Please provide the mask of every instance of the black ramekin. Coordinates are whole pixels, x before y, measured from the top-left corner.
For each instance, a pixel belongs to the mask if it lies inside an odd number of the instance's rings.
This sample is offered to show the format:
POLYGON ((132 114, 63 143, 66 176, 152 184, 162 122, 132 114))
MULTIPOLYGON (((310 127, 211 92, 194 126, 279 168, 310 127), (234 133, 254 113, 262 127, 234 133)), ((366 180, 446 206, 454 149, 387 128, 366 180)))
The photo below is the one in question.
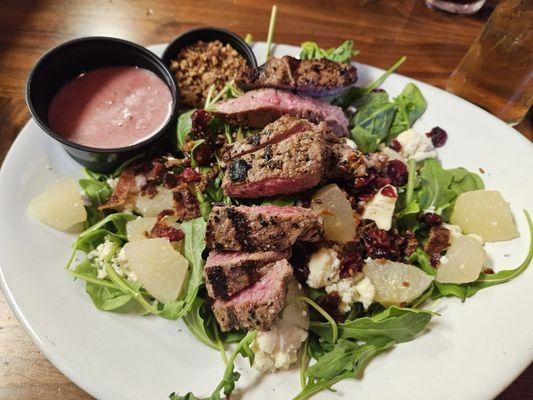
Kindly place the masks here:
POLYGON ((62 143, 67 153, 79 163, 94 171, 103 172, 110 171, 123 162, 159 139, 170 130, 175 119, 178 101, 178 96, 175 81, 170 71, 162 61, 154 54, 145 48, 132 42, 110 37, 86 37, 66 42, 47 52, 34 66, 28 78, 26 86, 26 101, 32 116, 37 123, 49 136, 62 143), (171 92, 173 100, 173 107, 169 118, 163 127, 153 135, 141 142, 130 146, 110 149, 93 148, 73 142, 54 132, 48 124, 48 109, 55 94, 68 82, 85 72, 100 68, 114 66, 135 66, 149 70, 154 73, 165 82, 171 92))
POLYGON ((178 36, 168 45, 163 54, 162 59, 166 66, 170 66, 173 59, 175 59, 180 49, 200 41, 208 42, 218 40, 224 44, 229 44, 246 60, 250 67, 255 68, 257 67, 257 61, 252 49, 240 36, 228 30, 210 27, 203 27, 190 30, 183 33, 178 36))

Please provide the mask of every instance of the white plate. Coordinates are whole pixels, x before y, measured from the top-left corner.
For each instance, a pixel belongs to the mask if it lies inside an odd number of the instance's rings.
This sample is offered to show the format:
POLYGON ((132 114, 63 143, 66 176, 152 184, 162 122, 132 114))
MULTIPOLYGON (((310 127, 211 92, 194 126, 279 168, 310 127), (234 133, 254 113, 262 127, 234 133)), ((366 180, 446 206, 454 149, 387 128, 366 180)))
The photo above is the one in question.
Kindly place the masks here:
MULTIPOLYGON (((75 282, 62 270, 76 235, 54 231, 27 217, 26 208, 29 201, 49 184, 64 175, 80 176, 80 167, 31 120, 16 139, 0 172, 0 276, 4 292, 19 320, 48 359, 79 386, 100 400, 165 399, 173 390, 183 394, 191 390, 198 395, 209 395, 221 376, 223 369, 220 355, 194 339, 181 322, 175 323, 159 318, 116 314, 97 311, 86 294, 82 281, 75 282)), ((437 306, 442 315, 431 323, 431 330, 412 342, 401 345, 371 361, 363 379, 345 381, 337 385, 338 393, 324 392, 315 398, 342 399, 488 399, 498 395, 533 359, 533 272, 531 268, 511 283, 484 290, 463 304, 453 299, 445 299, 437 306)), ((532 187, 528 177, 533 169, 533 145, 506 124, 468 102, 421 82, 416 82, 428 102, 428 109, 415 127, 423 132, 439 125, 449 133, 448 143, 438 152, 446 167, 463 166, 475 172, 481 167, 487 172, 482 176, 488 188, 500 190, 511 204, 522 236, 512 242, 487 245, 493 266, 510 268, 519 264, 527 251, 528 235, 522 209, 527 208, 533 214, 532 187)), ((297 372, 291 371, 259 377, 243 363, 239 364, 244 373, 237 386, 246 399, 289 399, 299 391, 297 372)), ((383 86, 394 97, 411 79, 393 74, 383 86)), ((367 83, 383 71, 360 64, 360 84, 367 83)), ((297 47, 281 45, 276 47, 276 55, 297 54, 297 47)), ((260 56, 264 54, 265 46, 260 44, 255 49, 260 56)), ((160 55, 165 46, 152 47, 160 55)))

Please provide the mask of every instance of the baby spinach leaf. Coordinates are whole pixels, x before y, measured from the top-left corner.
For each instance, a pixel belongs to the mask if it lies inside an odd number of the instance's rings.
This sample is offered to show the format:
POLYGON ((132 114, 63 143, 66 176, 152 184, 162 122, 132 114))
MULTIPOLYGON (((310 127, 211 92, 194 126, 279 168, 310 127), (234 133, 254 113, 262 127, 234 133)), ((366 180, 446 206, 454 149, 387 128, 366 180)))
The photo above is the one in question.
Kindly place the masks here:
MULTIPOLYGON (((402 308, 392 306, 373 316, 360 318, 338 324, 340 338, 360 340, 369 343, 379 345, 393 341, 396 343, 401 343, 413 340, 427 325, 432 317, 433 313, 425 310, 402 308)), ((331 340, 331 329, 328 323, 316 322, 312 322, 310 329, 317 334, 327 340, 331 340)))
POLYGON ((320 48, 317 43, 308 41, 301 44, 300 58, 301 60, 312 59, 320 59, 325 58, 329 60, 342 63, 349 62, 351 58, 359 53, 359 51, 353 48, 353 40, 347 40, 336 48, 330 48, 328 49, 320 48))
POLYGON ((396 112, 387 139, 390 140, 402 132, 412 127, 414 123, 425 111, 427 107, 427 103, 417 86, 409 82, 399 96, 395 98, 394 103, 396 107, 396 112))
POLYGON ((421 184, 420 186, 419 201, 420 209, 423 210, 432 207, 437 210, 448 206, 457 195, 455 191, 450 189, 453 179, 453 175, 447 171, 443 169, 439 161, 435 159, 426 159, 420 171, 421 184))
POLYGON ((379 144, 386 138, 395 113, 395 108, 394 104, 390 102, 386 92, 381 91, 379 92, 371 92, 363 96, 354 103, 357 110, 351 121, 353 126, 351 133, 352 138, 363 152, 372 152, 376 150, 379 144))

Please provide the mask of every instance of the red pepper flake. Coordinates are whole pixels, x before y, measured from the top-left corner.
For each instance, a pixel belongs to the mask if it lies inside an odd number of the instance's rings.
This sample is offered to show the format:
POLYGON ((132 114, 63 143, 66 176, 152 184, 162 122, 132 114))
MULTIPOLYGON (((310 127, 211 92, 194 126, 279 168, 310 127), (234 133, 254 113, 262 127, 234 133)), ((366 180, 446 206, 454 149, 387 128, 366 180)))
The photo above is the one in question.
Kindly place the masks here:
POLYGON ((191 182, 197 182, 201 180, 201 175, 193 169, 191 168, 185 168, 180 174, 180 178, 184 181, 188 183, 191 182))
POLYGON ((392 198, 396 198, 397 196, 397 195, 393 187, 389 185, 387 186, 386 186, 381 190, 381 194, 384 196, 392 198))
POLYGON ((410 285, 410 283, 406 281, 404 281, 403 283, 402 281, 402 286, 407 287, 411 286, 410 285))

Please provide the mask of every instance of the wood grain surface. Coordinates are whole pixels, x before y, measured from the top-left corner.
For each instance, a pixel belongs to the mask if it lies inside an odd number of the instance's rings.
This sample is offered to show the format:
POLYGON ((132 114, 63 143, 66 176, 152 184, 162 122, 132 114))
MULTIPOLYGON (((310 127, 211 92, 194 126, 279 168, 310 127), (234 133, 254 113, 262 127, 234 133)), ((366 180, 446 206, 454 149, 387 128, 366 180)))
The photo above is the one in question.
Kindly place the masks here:
MULTIPOLYGON (((12 142, 29 117, 24 101, 24 86, 27 75, 33 65, 46 50, 66 40, 82 36, 103 35, 125 38, 145 45, 166 42, 185 30, 200 26, 215 26, 227 28, 241 35, 251 33, 256 40, 265 40, 270 10, 272 2, 251 0, 217 1, 164 0, 160 1, 94 0, 0 0, 0 164, 12 142)), ((299 45, 304 40, 318 41, 321 46, 333 46, 348 38, 353 39, 361 53, 357 58, 360 62, 386 68, 402 55, 407 55, 408 60, 398 72, 443 88, 449 76, 481 29, 496 1, 491 1, 476 15, 468 17, 451 15, 427 8, 422 0, 392 0, 330 1, 292 0, 277 2, 279 9, 274 41, 299 45)), ((85 399, 91 398, 72 383, 46 360, 17 321, 0 292, 0 399, 18 400, 85 399)), ((504 400, 520 400, 533 399, 533 366, 531 366, 497 399, 504 400)), ((531 115, 516 128, 523 134, 533 140, 531 115)), ((482 370, 471 374, 483 374, 482 370)))

